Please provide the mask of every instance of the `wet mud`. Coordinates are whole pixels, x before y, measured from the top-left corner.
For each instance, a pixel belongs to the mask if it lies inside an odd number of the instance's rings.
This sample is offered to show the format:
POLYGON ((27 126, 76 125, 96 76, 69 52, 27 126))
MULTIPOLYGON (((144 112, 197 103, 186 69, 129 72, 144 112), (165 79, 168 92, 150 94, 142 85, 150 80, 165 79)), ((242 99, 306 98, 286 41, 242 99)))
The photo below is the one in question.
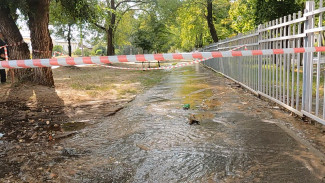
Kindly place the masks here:
POLYGON ((10 145, 5 147, 18 148, 21 156, 11 159, 9 155, 1 161, 6 161, 7 167, 0 166, 0 181, 25 182, 194 182, 299 182, 325 182, 325 168, 324 159, 309 148, 308 143, 303 143, 294 135, 283 129, 285 123, 280 115, 289 115, 281 112, 277 114, 272 112, 272 104, 258 99, 235 84, 207 69, 200 66, 195 66, 174 70, 158 85, 138 96, 115 114, 101 118, 99 122, 88 125, 86 121, 73 122, 69 123, 63 128, 67 132, 78 131, 69 137, 49 144, 45 147, 40 147, 37 143, 31 144, 27 152, 21 147, 10 145), (197 125, 189 125, 188 120, 192 114, 201 123, 197 125), (183 104, 191 104, 188 110, 183 109, 183 104))

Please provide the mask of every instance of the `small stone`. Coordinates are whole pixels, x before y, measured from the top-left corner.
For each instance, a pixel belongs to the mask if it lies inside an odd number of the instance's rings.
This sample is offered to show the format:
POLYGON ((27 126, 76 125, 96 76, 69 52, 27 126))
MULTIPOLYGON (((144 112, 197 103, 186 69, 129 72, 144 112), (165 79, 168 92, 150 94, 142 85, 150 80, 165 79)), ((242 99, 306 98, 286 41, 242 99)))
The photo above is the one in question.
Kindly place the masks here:
POLYGON ((49 175, 50 180, 51 179, 56 178, 58 176, 56 174, 52 173, 49 175))
POLYGON ((54 124, 55 129, 56 128, 60 126, 58 124, 54 124))
POLYGON ((50 123, 50 121, 46 121, 46 124, 49 125, 50 123))
POLYGON ((75 175, 77 172, 74 170, 68 170, 68 174, 71 176, 75 175))
POLYGON ((29 138, 33 140, 37 138, 38 134, 36 131, 35 133, 29 138))
POLYGON ((199 125, 200 123, 196 116, 193 114, 191 114, 189 118, 189 124, 191 125, 195 124, 199 125))

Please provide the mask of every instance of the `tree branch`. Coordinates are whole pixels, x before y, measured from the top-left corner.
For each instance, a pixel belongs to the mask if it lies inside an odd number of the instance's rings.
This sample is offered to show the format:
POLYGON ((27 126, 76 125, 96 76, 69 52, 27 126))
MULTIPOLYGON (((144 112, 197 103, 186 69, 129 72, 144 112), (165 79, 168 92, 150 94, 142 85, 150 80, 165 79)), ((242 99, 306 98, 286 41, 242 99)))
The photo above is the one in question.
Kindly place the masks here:
POLYGON ((123 1, 122 1, 116 4, 115 8, 118 8, 121 4, 129 2, 138 3, 147 3, 145 1, 139 0, 125 0, 123 1))
POLYGON ((105 31, 106 31, 106 28, 96 23, 93 24, 102 30, 105 31))

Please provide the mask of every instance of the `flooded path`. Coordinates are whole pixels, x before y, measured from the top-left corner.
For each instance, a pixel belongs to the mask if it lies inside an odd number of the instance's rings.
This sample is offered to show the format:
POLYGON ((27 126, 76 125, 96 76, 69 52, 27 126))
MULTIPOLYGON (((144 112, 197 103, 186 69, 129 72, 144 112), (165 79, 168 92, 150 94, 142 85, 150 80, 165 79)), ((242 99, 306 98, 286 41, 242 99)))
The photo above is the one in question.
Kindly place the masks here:
POLYGON ((105 118, 102 122, 87 127, 73 137, 60 143, 63 159, 57 161, 51 168, 57 182, 210 182, 320 182, 324 181, 325 173, 324 162, 312 153, 304 144, 297 140, 280 126, 281 122, 270 111, 272 107, 266 102, 260 100, 241 89, 237 85, 205 68, 198 66, 174 70, 157 86, 148 90, 115 115, 105 118), (200 120, 200 125, 188 125, 189 117, 192 113, 199 122, 200 120), (190 109, 186 111, 182 108, 184 104, 190 104, 190 109))

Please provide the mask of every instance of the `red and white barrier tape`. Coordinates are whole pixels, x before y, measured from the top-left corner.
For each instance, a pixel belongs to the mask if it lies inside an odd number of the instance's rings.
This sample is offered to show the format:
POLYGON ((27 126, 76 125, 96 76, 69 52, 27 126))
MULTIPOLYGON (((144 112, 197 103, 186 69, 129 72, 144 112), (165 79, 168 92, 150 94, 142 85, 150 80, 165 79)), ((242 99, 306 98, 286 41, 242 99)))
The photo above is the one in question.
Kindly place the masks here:
POLYGON ((0 49, 5 47, 18 46, 24 43, 24 40, 21 41, 16 43, 10 44, 5 45, 0 47, 0 49))
POLYGON ((8 56, 7 47, 4 47, 5 56, 5 60, 8 61, 8 56))
POLYGON ((124 62, 142 62, 158 60, 160 61, 167 60, 180 60, 184 59, 189 60, 197 59, 214 58, 230 57, 249 56, 266 55, 283 54, 289 54, 309 52, 325 52, 325 47, 307 47, 305 48, 294 48, 278 49, 256 50, 234 51, 208 52, 181 53, 152 54, 140 55, 129 55, 107 56, 85 57, 75 57, 43 59, 17 60, 4 61, 0 62, 0 69, 7 68, 31 68, 40 67, 63 66, 79 65, 92 64, 102 64, 124 62))
POLYGON ((239 49, 243 47, 245 47, 245 50, 248 50, 246 45, 242 45, 240 46, 232 49, 229 51, 234 51, 239 49))
POLYGON ((132 68, 124 67, 120 67, 105 65, 99 65, 101 66, 114 69, 127 70, 162 70, 171 69, 187 66, 199 63, 206 60, 210 59, 211 58, 206 58, 204 59, 196 60, 191 62, 175 65, 163 67, 151 68, 132 68))
POLYGON ((49 53, 53 51, 46 51, 36 50, 32 50, 32 52, 41 53, 49 53))
POLYGON ((11 44, 7 44, 3 46, 0 46, 0 50, 1 49, 3 48, 5 53, 5 60, 8 61, 9 60, 8 56, 8 52, 7 47, 15 46, 19 46, 20 44, 24 43, 24 40, 21 41, 16 43, 11 44))
POLYGON ((57 56, 55 55, 57 54, 61 56, 64 56, 66 54, 56 51, 54 51, 53 54, 52 58, 53 57, 57 56))

